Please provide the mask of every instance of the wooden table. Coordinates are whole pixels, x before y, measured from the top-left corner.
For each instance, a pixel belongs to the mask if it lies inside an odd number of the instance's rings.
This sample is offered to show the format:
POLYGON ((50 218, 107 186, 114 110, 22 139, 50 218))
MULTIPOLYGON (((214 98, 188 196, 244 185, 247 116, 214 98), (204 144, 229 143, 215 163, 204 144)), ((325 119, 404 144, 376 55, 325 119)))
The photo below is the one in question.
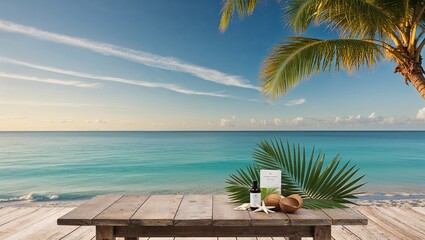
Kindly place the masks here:
POLYGON ((331 225, 366 225, 368 220, 364 216, 349 208, 343 209, 335 209, 315 210, 301 209, 292 215, 281 212, 266 214, 262 212, 238 211, 232 209, 237 205, 230 203, 226 195, 117 195, 109 196, 99 196, 85 203, 57 220, 58 225, 91 225, 96 226, 96 239, 112 240, 116 237, 123 237, 127 240, 133 240, 139 237, 288 237, 292 240, 298 240, 302 237, 311 237, 321 240, 331 240, 331 225))

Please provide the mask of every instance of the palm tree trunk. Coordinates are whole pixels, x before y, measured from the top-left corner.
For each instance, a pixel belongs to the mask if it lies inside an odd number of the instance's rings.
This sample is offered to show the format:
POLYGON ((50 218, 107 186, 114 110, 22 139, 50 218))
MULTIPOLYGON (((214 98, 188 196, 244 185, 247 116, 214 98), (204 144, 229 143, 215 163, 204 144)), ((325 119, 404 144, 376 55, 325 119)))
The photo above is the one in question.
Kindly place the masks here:
POLYGON ((421 73, 417 73, 415 74, 408 74, 411 76, 408 76, 409 79, 412 84, 416 89, 418 92, 422 97, 425 101, 425 78, 423 74, 421 73))

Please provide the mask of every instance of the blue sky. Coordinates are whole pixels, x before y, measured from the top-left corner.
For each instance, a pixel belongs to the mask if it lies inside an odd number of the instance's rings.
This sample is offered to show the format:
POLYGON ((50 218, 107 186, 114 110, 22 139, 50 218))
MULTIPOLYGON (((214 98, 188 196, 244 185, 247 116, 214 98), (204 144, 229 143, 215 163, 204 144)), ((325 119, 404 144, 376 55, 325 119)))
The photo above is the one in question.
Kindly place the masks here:
MULTIPOLYGON (((425 129, 425 103, 413 87, 405 85, 401 76, 393 74, 394 62, 384 62, 372 68, 349 74, 328 72, 313 76, 273 103, 258 92, 258 77, 261 63, 276 43, 294 34, 284 23, 279 5, 272 2, 258 7, 252 16, 243 20, 234 18, 226 32, 221 34, 218 30, 221 1, 115 1, 97 0, 57 1, 51 0, 29 1, 0 1, 0 118, 0 130, 277 130, 340 129, 425 129)), ((313 37, 330 38, 336 36, 319 27, 313 27, 304 35, 313 37)))

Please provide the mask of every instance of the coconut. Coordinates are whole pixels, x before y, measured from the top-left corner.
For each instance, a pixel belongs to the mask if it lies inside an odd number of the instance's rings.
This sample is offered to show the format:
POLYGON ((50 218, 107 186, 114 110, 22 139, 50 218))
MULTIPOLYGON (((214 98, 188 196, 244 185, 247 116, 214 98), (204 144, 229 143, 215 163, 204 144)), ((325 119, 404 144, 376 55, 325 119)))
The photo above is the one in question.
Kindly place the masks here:
POLYGON ((280 207, 284 212, 289 213, 293 213, 297 211, 303 206, 303 202, 302 198, 298 195, 296 193, 285 198, 282 198, 279 203, 280 207))
POLYGON ((277 211, 281 209, 279 203, 281 198, 284 198, 281 195, 277 194, 269 194, 271 195, 267 195, 264 199, 264 202, 266 206, 273 206, 276 207, 272 210, 277 210, 277 211))

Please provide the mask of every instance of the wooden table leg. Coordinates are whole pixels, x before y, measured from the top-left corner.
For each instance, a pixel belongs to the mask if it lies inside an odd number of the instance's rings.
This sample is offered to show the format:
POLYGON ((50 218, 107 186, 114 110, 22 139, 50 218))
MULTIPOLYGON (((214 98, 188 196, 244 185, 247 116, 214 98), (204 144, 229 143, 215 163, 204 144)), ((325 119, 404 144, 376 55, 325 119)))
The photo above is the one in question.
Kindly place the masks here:
POLYGON ((330 240, 332 239, 331 234, 331 226, 315 226, 314 231, 314 240, 330 240))
POLYGON ((96 226, 96 240, 115 240, 115 238, 113 228, 112 226, 96 226))

